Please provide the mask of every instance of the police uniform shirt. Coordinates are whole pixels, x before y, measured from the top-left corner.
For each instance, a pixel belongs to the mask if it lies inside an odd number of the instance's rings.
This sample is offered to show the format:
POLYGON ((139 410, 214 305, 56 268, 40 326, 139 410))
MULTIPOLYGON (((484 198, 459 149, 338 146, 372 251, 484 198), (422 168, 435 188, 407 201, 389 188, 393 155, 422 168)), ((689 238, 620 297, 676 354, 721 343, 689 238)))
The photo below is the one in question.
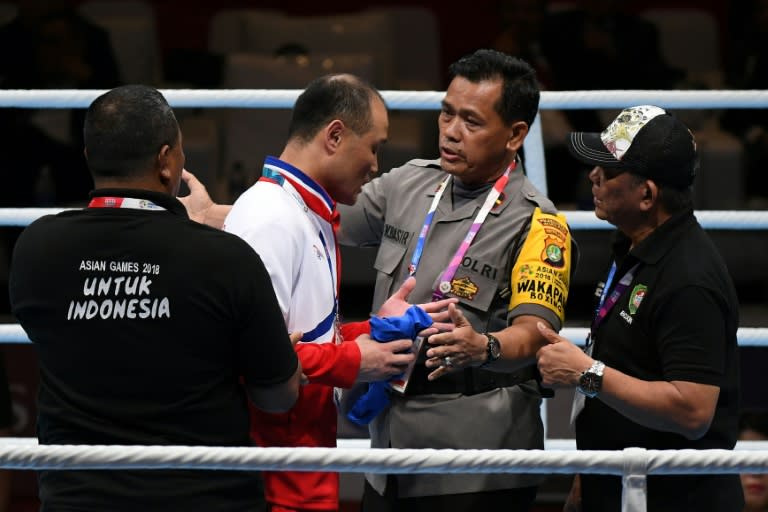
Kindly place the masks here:
MULTIPOLYGON (((285 382, 296 370, 297 358, 289 341, 269 278, 258 256, 245 242, 230 234, 190 221, 182 204, 168 195, 138 190, 103 190, 92 193, 94 198, 131 197, 141 206, 155 205, 161 208, 88 208, 42 217, 27 227, 16 244, 10 276, 10 294, 13 311, 38 350, 41 380, 38 401, 38 435, 42 444, 115 444, 249 446, 247 398, 239 380, 242 375, 249 384, 268 386, 285 382)), ((260 481, 255 473, 233 471, 152 470, 148 471, 44 471, 40 478, 42 500, 58 510, 242 510, 259 502, 260 481)))
MULTIPOLYGON (((520 385, 498 388, 470 396, 459 394, 431 394, 401 397, 393 395, 391 407, 369 425, 373 448, 432 448, 543 449, 543 429, 539 412, 541 397, 534 380, 520 385)), ((463 258, 451 283, 448 297, 458 297, 463 312, 478 332, 502 330, 518 315, 537 315, 547 320, 558 330, 561 326, 554 299, 552 308, 524 301, 509 311, 510 298, 502 295, 502 290, 510 286, 510 271, 519 251, 519 243, 525 240, 528 222, 537 206, 548 212, 556 211, 552 203, 538 192, 519 168, 511 173, 498 204, 492 209, 463 258)), ((439 161, 413 160, 365 184, 354 207, 339 206, 341 217, 340 242, 347 245, 379 246, 374 266, 377 271, 373 305, 374 312, 409 276, 409 267, 427 211, 438 187, 447 175, 439 168, 439 161)), ((441 276, 473 222, 486 194, 453 209, 451 193, 447 190, 441 199, 428 232, 422 257, 415 274, 417 286, 408 298, 411 303, 429 302, 441 276)), ((495 474, 491 475, 397 475, 400 498, 494 490, 535 485, 543 479, 540 475, 495 474)), ((369 474, 365 477, 381 494, 385 490, 385 475, 369 474)))
MULTIPOLYGON (((731 449, 736 444, 737 434, 739 368, 737 347, 738 299, 727 268, 714 245, 689 211, 672 217, 629 253, 629 240, 620 233, 614 251, 619 263, 613 282, 618 282, 627 270, 639 262, 633 280, 597 329, 592 356, 614 369, 646 381, 686 381, 718 386, 720 393, 711 428, 701 439, 689 440, 678 434, 650 429, 633 422, 598 399, 588 399, 576 422, 577 448, 591 450, 618 450, 628 447, 641 447, 649 449, 731 449)), ((675 511, 684 510, 713 511, 740 510, 741 493, 738 475, 702 475, 698 476, 649 476, 648 481, 648 511, 675 511)), ((621 477, 582 475, 582 492, 585 510, 619 510, 621 501, 621 477)))

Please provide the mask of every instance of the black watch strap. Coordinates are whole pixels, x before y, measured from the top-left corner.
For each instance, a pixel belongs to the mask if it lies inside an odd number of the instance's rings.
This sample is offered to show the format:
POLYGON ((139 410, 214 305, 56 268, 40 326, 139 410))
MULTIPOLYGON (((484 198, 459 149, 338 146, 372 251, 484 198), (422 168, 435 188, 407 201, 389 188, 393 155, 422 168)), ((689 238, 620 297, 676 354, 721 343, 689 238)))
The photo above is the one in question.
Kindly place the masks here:
POLYGON ((487 337, 486 356, 486 360, 480 365, 480 369, 486 367, 496 361, 501 357, 501 345, 499 340, 493 335, 487 332, 482 334, 487 337))

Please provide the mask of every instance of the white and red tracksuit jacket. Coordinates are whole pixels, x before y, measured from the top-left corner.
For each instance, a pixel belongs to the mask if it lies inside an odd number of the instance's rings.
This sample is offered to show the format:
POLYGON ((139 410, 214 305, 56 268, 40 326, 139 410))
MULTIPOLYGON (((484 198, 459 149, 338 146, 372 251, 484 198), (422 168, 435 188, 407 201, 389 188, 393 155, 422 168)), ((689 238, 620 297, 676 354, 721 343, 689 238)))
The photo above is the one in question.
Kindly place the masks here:
MULTIPOLYGON (((301 331, 305 335, 295 348, 309 384, 302 386, 297 404, 286 414, 270 414, 251 407, 251 436, 261 446, 336 447, 337 412, 333 397, 334 387, 350 388, 357 377, 360 364, 360 351, 354 340, 358 335, 370 330, 368 322, 338 325, 337 301, 341 266, 334 225, 338 218, 333 200, 320 186, 298 169, 276 158, 267 157, 262 178, 237 199, 225 221, 224 229, 238 235, 250 244, 260 256, 270 274, 289 332, 301 331)), ((282 507, 321 510, 338 509, 339 479, 337 472, 265 472, 266 501, 282 507)))

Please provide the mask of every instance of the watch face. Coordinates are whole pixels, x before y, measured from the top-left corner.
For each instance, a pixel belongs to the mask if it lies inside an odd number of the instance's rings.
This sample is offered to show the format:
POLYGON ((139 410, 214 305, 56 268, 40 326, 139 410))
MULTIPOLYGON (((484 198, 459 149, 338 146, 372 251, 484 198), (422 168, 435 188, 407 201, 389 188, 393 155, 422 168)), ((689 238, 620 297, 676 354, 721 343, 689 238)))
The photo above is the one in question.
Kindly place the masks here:
POLYGON ((501 350, 500 344, 498 340, 494 338, 489 338, 489 343, 488 347, 489 353, 489 359, 494 360, 499 359, 501 350))
POLYGON ((485 334, 488 338, 488 348, 487 346, 488 358, 485 363, 490 363, 496 360, 501 357, 501 344, 496 337, 487 333, 485 334))
POLYGON ((602 378, 595 373, 591 372, 586 372, 580 377, 579 386, 585 393, 590 394, 595 394, 599 391, 601 386, 602 378))

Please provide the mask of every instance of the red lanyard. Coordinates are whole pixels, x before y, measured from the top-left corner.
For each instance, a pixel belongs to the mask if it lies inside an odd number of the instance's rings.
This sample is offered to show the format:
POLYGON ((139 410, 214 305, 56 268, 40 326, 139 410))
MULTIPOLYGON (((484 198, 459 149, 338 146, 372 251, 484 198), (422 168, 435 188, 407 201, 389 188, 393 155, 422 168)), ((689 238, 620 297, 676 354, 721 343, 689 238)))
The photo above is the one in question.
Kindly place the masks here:
POLYGON ((144 199, 140 199, 125 197, 95 197, 89 202, 88 207, 91 208, 125 208, 147 210, 163 211, 166 209, 157 205, 151 201, 144 199))

